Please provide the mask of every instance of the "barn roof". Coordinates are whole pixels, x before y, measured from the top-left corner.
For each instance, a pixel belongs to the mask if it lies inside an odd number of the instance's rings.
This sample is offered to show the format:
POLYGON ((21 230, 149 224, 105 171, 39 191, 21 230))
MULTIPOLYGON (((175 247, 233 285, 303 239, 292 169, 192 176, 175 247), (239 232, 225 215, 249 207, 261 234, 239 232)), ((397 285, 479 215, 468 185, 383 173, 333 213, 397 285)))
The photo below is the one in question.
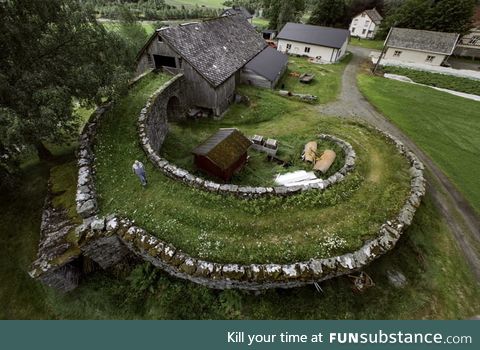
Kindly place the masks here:
POLYGON ((284 68, 288 62, 288 56, 283 53, 276 50, 268 46, 250 61, 245 67, 266 78, 270 81, 275 81, 282 72, 284 68))
POLYGON ((243 16, 234 15, 221 17, 198 23, 193 23, 164 28, 156 32, 200 74, 214 86, 218 86, 230 77, 268 45, 243 16))
POLYGON ((238 14, 243 16, 248 19, 253 18, 253 16, 245 7, 239 6, 233 6, 230 8, 228 8, 223 11, 221 15, 222 16, 230 15, 234 15, 238 14))
POLYGON ((448 55, 452 54, 458 40, 460 34, 420 30, 401 28, 392 28, 386 40, 386 46, 390 47, 417 50, 443 54, 448 55))
POLYGON ((295 23, 286 23, 276 38, 300 42, 334 48, 341 48, 348 39, 350 33, 347 29, 342 29, 295 23))
POLYGON ((369 9, 364 11, 369 18, 376 24, 380 24, 383 19, 383 18, 376 9, 377 8, 372 8, 374 9, 369 9))
POLYGON ((223 170, 227 169, 231 166, 247 151, 251 144, 251 141, 246 137, 236 128, 223 128, 203 142, 192 151, 193 154, 206 157, 223 170))

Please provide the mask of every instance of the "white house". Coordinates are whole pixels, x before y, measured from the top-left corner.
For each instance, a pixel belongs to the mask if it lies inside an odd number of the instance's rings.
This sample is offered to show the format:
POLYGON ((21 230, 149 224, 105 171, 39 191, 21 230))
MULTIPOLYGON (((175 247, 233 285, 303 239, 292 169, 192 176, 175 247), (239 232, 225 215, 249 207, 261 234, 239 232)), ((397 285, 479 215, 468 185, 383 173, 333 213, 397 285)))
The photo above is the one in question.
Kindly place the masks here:
POLYGON ((385 41, 384 52, 382 59, 387 60, 392 63, 403 63, 424 64, 438 66, 442 64, 453 52, 459 38, 459 34, 400 28, 391 28, 391 29, 385 41))
POLYGON ((374 38, 383 18, 378 12, 375 8, 373 8, 362 12, 353 18, 350 25, 349 29, 352 36, 358 37, 366 39, 370 39, 374 38))
POLYGON ((278 41, 277 46, 277 50, 285 53, 306 56, 313 58, 320 62, 337 62, 345 55, 350 35, 348 30, 295 23, 287 23, 277 36, 278 41))

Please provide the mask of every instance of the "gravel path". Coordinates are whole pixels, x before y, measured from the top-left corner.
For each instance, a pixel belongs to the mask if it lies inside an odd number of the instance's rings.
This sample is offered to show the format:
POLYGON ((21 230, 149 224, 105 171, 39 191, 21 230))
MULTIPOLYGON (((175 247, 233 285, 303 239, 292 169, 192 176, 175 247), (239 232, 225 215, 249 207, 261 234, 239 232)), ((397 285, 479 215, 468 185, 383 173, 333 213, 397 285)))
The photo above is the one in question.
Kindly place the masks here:
POLYGON ((428 184, 428 190, 432 196, 437 207, 449 226, 459 246, 477 278, 480 282, 480 259, 472 243, 476 241, 480 245, 480 219, 474 210, 453 184, 434 162, 423 152, 399 129, 391 123, 370 104, 363 96, 358 89, 356 79, 357 72, 361 63, 368 59, 368 55, 371 50, 357 47, 348 47, 354 56, 345 70, 342 79, 342 90, 338 100, 329 104, 318 107, 320 112, 324 114, 342 117, 352 117, 361 119, 380 129, 390 133, 401 141, 416 154, 426 167, 426 176, 428 184))

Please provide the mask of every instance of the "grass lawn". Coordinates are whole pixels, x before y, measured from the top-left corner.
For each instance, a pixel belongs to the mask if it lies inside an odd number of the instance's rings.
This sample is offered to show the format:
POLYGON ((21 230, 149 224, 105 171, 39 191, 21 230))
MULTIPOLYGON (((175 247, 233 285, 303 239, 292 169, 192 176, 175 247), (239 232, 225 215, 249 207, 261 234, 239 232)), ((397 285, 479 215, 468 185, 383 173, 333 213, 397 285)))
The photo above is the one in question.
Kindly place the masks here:
POLYGON ((224 0, 166 0, 165 2, 170 5, 176 6, 179 7, 183 5, 183 6, 188 7, 203 6, 213 8, 226 8, 223 4, 224 0))
POLYGON ((464 319, 480 313, 480 307, 475 301, 480 299, 480 287, 474 281, 440 215, 434 208, 428 196, 418 211, 413 224, 398 244, 396 249, 371 265, 366 271, 374 280, 376 286, 361 294, 353 293, 350 288, 351 284, 347 276, 321 283, 323 293, 317 293, 313 287, 307 287, 284 291, 271 290, 258 295, 235 290, 217 291, 172 278, 161 272, 142 265, 132 269, 124 268, 106 272, 98 271, 87 277, 76 291, 66 294, 60 294, 31 279, 27 273, 30 263, 35 258, 39 236, 41 214, 49 172, 49 165, 38 163, 25 169, 21 187, 12 193, 1 192, 0 211, 0 297, 0 319, 255 319, 402 319, 445 318, 464 319), (386 272, 390 270, 400 270, 407 278, 408 282, 404 289, 396 289, 387 282, 386 272))
POLYGON ((412 79, 414 82, 431 86, 463 92, 471 94, 480 95, 480 81, 471 79, 463 78, 441 74, 421 71, 399 67, 385 66, 381 69, 386 73, 388 73, 406 76, 412 79))
POLYGON ((351 58, 351 54, 348 54, 341 62, 334 64, 318 64, 310 63, 306 57, 301 57, 289 56, 289 62, 287 71, 282 79, 278 84, 277 88, 290 91, 294 93, 309 94, 314 95, 318 97, 317 103, 326 103, 335 100, 340 90, 342 73, 351 58), (313 81, 308 84, 300 83, 298 77, 291 76, 290 73, 313 73, 315 76, 313 81))
POLYGON ((321 116, 309 105, 292 102, 266 90, 245 91, 251 99, 252 109, 241 105, 234 106, 218 124, 207 123, 206 129, 212 130, 222 126, 235 126, 248 133, 255 132, 291 142, 298 137, 313 138, 318 132, 331 133, 351 143, 358 155, 356 171, 348 176, 345 181, 324 192, 311 191, 290 198, 266 200, 239 200, 231 196, 225 197, 196 190, 169 179, 154 169, 139 147, 135 126, 138 114, 147 96, 169 77, 152 75, 142 81, 105 117, 98 132, 98 143, 96 148, 97 188, 102 214, 115 213, 126 216, 156 235, 195 256, 221 262, 287 262, 344 253, 361 246, 364 241, 376 235, 381 223, 397 214, 409 191, 409 179, 407 161, 395 151, 394 145, 388 144, 375 132, 360 124, 321 116), (144 191, 131 171, 131 165, 136 158, 146 163, 149 185, 144 191))
POLYGON ((372 76, 361 73, 358 78, 359 87, 368 100, 375 106, 387 117, 401 129, 436 162, 451 179, 478 212, 480 212, 480 161, 480 103, 455 96, 428 88, 372 76))
POLYGON ((377 50, 381 51, 383 48, 384 40, 360 39, 362 38, 351 37, 349 44, 349 45, 361 47, 369 49, 377 50))
POLYGON ((252 23, 256 26, 263 29, 267 29, 269 24, 269 20, 265 18, 259 17, 255 17, 252 19, 252 23))

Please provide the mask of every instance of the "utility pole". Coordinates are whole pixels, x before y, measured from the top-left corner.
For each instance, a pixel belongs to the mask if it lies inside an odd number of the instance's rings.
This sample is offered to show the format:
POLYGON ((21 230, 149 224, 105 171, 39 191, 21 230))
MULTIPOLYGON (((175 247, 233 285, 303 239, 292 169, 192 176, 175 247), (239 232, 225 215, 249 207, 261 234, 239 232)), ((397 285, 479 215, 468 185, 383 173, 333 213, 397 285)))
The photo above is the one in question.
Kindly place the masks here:
POLYGON ((379 57, 372 70, 372 73, 375 74, 377 69, 380 64, 380 62, 385 53, 388 48, 387 44, 393 27, 391 27, 388 34, 386 39, 384 43, 384 45, 379 57))

